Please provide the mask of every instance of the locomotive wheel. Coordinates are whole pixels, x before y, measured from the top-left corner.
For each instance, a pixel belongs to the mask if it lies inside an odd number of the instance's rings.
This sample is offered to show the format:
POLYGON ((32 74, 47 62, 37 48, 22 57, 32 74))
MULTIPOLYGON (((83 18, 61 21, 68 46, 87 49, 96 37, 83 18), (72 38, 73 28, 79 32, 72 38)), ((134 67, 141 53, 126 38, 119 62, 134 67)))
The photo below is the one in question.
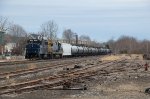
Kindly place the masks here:
POLYGON ((59 57, 62 58, 63 58, 62 54, 60 54, 59 57))
POLYGON ((49 59, 52 59, 52 55, 50 53, 48 56, 49 59))
POLYGON ((53 58, 56 58, 56 55, 54 53, 53 56, 52 54, 53 58))
POLYGON ((39 58, 42 59, 44 59, 44 55, 42 54, 40 54, 39 58))

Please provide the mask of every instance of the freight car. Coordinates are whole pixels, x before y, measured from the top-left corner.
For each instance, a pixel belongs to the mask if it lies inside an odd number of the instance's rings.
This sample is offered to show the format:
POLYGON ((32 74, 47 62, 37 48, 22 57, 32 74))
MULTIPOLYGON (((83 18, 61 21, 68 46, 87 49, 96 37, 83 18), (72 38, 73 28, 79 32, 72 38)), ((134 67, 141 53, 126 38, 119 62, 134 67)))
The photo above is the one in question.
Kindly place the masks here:
POLYGON ((110 49, 102 48, 98 48, 82 46, 73 45, 66 43, 53 42, 50 40, 44 40, 30 39, 29 41, 28 39, 28 44, 26 46, 26 51, 25 58, 28 59, 36 58, 41 59, 47 58, 62 57, 79 56, 95 55, 99 55, 111 53, 111 50, 110 49))

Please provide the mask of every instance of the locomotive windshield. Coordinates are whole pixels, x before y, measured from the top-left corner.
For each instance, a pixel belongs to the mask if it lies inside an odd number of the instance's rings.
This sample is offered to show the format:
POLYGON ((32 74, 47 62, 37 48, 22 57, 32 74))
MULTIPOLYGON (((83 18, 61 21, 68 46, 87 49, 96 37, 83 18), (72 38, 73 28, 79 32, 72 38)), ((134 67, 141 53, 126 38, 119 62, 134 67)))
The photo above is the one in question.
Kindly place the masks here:
POLYGON ((36 39, 31 39, 26 42, 29 44, 34 44, 32 43, 37 44, 41 44, 41 41, 36 39))

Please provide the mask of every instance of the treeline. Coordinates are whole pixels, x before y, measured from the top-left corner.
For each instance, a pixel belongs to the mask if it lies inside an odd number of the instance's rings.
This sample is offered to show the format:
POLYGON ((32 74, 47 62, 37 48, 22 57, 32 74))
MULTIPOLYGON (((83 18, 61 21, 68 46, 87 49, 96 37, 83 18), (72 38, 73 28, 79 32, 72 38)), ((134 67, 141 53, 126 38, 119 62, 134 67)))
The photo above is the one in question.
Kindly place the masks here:
MULTIPOLYGON (((17 55, 21 55, 24 51, 27 40, 28 39, 30 34, 37 34, 43 37, 47 37, 47 39, 56 40, 60 39, 67 40, 70 42, 73 40, 76 40, 76 36, 78 35, 78 40, 85 41, 89 43, 90 45, 95 46, 102 46, 104 45, 96 41, 91 39, 88 35, 80 35, 80 36, 76 33, 70 29, 65 29, 62 34, 62 37, 60 38, 58 38, 58 29, 59 29, 58 25, 55 21, 51 20, 45 22, 38 27, 40 27, 39 32, 35 33, 30 33, 25 30, 22 26, 11 22, 6 17, 0 16, 0 31, 2 31, 6 32, 3 46, 4 45, 8 43, 14 43, 17 45, 11 50, 17 55)), ((136 38, 127 36, 122 36, 117 40, 113 40, 113 39, 108 41, 107 44, 109 46, 106 46, 111 48, 114 53, 134 53, 136 54, 141 53, 141 54, 145 53, 149 53, 150 51, 150 42, 149 40, 145 40, 141 41, 142 40, 137 40, 136 38)))
MULTIPOLYGON (((0 17, 0 31, 6 32, 5 33, 4 39, 3 43, 4 42, 1 46, 2 47, 8 43, 15 43, 16 46, 12 49, 12 52, 16 54, 17 55, 21 55, 24 51, 25 46, 28 36, 28 34, 23 27, 19 25, 9 21, 8 18, 1 16, 0 17)), ((1 55, 3 53, 1 52, 0 52, 1 55)))
POLYGON ((114 54, 115 52, 116 54, 118 53, 133 54, 139 54, 150 53, 150 41, 148 40, 139 40, 133 37, 126 36, 122 36, 117 40, 113 40, 113 39, 108 41, 107 43, 112 50, 114 54))
POLYGON ((48 21, 43 23, 44 24, 41 24, 39 31, 36 33, 30 33, 25 30, 22 26, 11 22, 10 21, 7 17, 0 16, 0 31, 2 31, 6 33, 5 36, 4 42, 3 46, 7 44, 8 43, 15 43, 16 45, 17 46, 13 48, 12 51, 14 53, 17 55, 21 55, 24 51, 26 45, 27 39, 29 39, 30 34, 37 34, 41 36, 42 37, 46 37, 47 39, 56 40, 60 39, 67 40, 70 42, 72 41, 70 40, 74 40, 76 39, 76 35, 78 35, 78 40, 86 41, 92 45, 94 46, 95 45, 102 45, 99 42, 92 40, 91 39, 88 35, 80 35, 80 36, 76 33, 74 32, 70 29, 65 29, 62 34, 62 37, 60 38, 58 38, 58 29, 59 29, 58 25, 55 21, 51 20, 48 21))

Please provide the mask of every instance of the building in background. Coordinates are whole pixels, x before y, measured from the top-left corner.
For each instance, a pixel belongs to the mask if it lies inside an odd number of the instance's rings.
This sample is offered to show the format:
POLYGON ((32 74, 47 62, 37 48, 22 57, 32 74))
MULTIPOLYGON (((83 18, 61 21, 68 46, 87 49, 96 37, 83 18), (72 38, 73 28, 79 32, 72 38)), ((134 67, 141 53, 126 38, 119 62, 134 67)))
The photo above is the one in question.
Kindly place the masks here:
POLYGON ((7 43, 6 45, 5 43, 4 50, 5 48, 4 52, 7 53, 12 53, 13 48, 17 47, 16 46, 16 43, 7 43))

